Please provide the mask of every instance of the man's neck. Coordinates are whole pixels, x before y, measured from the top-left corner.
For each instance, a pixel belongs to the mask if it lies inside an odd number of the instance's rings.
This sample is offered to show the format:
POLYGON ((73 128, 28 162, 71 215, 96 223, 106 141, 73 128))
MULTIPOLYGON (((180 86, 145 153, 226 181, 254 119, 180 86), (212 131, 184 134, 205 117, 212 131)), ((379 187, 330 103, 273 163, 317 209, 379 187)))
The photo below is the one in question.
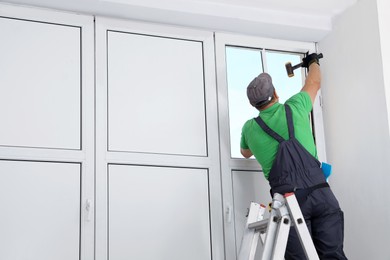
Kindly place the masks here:
POLYGON ((277 99, 275 100, 264 107, 265 108, 260 109, 260 111, 266 110, 268 108, 272 106, 276 103, 278 103, 279 99, 277 99))

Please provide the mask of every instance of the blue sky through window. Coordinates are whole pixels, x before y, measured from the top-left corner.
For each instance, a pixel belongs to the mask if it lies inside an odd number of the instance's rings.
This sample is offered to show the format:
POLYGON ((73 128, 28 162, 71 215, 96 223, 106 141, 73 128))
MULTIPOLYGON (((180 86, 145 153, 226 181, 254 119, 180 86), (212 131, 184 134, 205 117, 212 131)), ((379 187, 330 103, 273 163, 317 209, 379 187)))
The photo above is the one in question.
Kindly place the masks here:
POLYGON ((302 78, 301 69, 294 70, 295 76, 290 79, 287 75, 285 67, 286 62, 290 62, 294 65, 300 63, 302 58, 302 54, 272 51, 266 51, 266 57, 262 57, 262 53, 261 49, 246 48, 240 47, 226 46, 226 59, 227 77, 228 91, 229 111, 231 154, 232 158, 242 158, 240 151, 240 146, 241 130, 243 125, 247 120, 257 116, 259 112, 255 108, 250 105, 246 95, 246 88, 251 81, 264 70, 263 65, 262 58, 266 58, 267 71, 273 79, 274 86, 280 98, 280 102, 283 103, 290 97, 300 91, 302 87, 302 78))

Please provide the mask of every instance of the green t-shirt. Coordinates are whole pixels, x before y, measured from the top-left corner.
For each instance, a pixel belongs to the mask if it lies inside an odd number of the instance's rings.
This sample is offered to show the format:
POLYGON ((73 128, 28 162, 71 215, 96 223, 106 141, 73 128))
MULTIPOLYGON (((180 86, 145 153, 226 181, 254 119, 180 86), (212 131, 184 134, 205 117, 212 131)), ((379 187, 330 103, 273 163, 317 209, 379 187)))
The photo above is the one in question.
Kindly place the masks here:
MULTIPOLYGON (((268 179, 278 148, 279 143, 274 139, 264 132, 254 119, 250 119, 243 126, 240 146, 244 149, 250 149, 253 154, 262 167, 266 179, 268 179)), ((311 128, 310 118, 309 114, 312 109, 312 103, 309 94, 303 91, 289 98, 286 102, 290 107, 292 111, 295 137, 313 156, 317 158, 317 153, 311 128)), ((259 113, 260 116, 268 126, 286 140, 289 140, 287 123, 284 104, 277 103, 259 113)))

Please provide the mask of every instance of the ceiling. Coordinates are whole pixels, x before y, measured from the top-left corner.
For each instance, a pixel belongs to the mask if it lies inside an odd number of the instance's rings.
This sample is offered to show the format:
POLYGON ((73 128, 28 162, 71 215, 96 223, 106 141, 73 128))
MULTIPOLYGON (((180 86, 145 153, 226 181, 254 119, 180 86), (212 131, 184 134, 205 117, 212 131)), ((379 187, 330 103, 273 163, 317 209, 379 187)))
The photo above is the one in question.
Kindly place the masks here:
POLYGON ((316 42, 322 39, 332 28, 332 19, 350 7, 358 2, 357 0, 241 0, 5 0, 4 2, 26 5, 45 7, 81 13, 128 19, 186 26, 211 30, 285 39, 316 42))

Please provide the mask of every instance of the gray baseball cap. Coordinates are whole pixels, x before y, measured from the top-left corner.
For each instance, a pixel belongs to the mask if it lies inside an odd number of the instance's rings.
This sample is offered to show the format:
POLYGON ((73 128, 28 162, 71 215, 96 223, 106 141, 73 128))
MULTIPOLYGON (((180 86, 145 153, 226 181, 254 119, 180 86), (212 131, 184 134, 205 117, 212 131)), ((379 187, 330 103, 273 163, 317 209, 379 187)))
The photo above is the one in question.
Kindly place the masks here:
POLYGON ((254 78, 247 88, 247 95, 251 105, 254 106, 262 106, 268 104, 272 99, 275 89, 272 83, 272 79, 270 75, 266 73, 262 73, 255 78, 254 78))

